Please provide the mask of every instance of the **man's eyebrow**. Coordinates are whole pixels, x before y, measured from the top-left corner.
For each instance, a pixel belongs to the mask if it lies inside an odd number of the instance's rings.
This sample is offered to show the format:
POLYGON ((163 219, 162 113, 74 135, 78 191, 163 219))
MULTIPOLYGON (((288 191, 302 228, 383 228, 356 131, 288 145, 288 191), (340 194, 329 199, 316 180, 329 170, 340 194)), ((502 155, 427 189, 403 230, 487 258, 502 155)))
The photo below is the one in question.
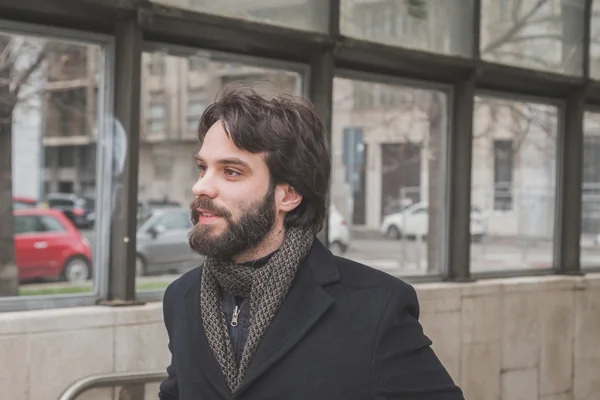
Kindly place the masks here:
MULTIPOLYGON (((233 157, 234 158, 230 158, 220 159, 216 161, 218 164, 225 165, 235 165, 249 169, 251 169, 250 165, 245 161, 239 158, 233 157)), ((197 162, 204 162, 204 160, 200 155, 196 154, 195 153, 194 157, 197 162)))
POLYGON ((219 164, 226 165, 235 165, 249 169, 251 169, 250 165, 245 161, 241 159, 237 158, 224 158, 226 159, 221 159, 217 160, 218 165, 219 164))

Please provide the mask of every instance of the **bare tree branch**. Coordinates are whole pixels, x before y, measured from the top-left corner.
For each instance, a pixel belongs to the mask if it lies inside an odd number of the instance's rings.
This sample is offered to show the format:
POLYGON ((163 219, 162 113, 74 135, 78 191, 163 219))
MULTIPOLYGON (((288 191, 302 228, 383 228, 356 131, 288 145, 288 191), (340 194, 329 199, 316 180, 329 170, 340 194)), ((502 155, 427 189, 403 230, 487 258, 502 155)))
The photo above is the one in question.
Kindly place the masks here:
POLYGON ((515 34, 525 26, 529 21, 529 19, 549 0, 538 0, 531 10, 524 15, 520 20, 516 19, 514 25, 503 34, 491 42, 484 48, 481 50, 481 54, 484 54, 495 51, 497 49, 513 38, 515 34))
POLYGON ((42 64, 46 56, 46 51, 43 47, 39 52, 34 62, 30 64, 28 68, 24 71, 20 75, 16 80, 12 95, 14 99, 18 99, 19 94, 24 84, 28 81, 31 76, 42 64))

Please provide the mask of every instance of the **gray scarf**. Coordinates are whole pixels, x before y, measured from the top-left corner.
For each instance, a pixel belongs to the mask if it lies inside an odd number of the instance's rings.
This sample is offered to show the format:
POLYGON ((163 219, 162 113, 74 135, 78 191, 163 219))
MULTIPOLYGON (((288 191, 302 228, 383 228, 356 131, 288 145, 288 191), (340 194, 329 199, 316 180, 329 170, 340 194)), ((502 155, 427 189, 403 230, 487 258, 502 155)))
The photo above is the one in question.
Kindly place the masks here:
POLYGON ((220 366, 230 390, 233 394, 241 383, 254 354, 265 333, 284 300, 292 283, 299 265, 309 252, 314 239, 313 230, 293 227, 287 230, 283 246, 260 268, 236 264, 208 257, 204 263, 201 286, 200 305, 204 330, 209 344, 220 366), (232 295, 250 299, 250 328, 239 366, 236 362, 229 337, 227 323, 222 307, 220 287, 232 295))

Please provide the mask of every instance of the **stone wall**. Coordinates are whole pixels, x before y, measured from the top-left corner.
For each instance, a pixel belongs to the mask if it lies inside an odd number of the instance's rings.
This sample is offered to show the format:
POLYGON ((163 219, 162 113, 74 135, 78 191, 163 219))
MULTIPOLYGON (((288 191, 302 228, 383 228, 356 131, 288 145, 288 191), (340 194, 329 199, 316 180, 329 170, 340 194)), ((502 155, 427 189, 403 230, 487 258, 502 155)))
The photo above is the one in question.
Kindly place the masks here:
MULTIPOLYGON (((490 280, 466 284, 437 283, 416 285, 421 304, 421 319, 426 332, 433 341, 435 350, 454 378, 462 386, 467 400, 597 400, 600 392, 600 274, 590 274, 584 277, 534 277, 490 280)), ((54 400, 71 383, 83 377, 99 373, 164 369, 169 360, 160 302, 139 307, 121 308, 88 307, 0 314, 0 385, 12 400, 54 400)), ((100 389, 83 396, 85 400, 111 399, 113 390, 100 389)), ((157 385, 148 385, 146 399, 156 399, 157 385)))

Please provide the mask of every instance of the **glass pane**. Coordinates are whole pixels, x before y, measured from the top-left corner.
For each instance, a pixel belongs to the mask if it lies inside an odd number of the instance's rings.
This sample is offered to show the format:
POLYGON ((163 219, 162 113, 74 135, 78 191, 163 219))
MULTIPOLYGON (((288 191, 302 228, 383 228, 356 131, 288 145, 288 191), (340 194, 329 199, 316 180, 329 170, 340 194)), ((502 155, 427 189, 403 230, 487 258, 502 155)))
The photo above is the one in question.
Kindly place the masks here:
POLYGON ((203 258, 189 249, 187 233, 190 228, 189 205, 193 199, 191 188, 200 175, 193 155, 200 149, 196 131, 199 118, 206 107, 214 100, 225 85, 235 82, 253 83, 258 92, 268 96, 277 92, 288 92, 300 94, 302 86, 302 75, 291 66, 289 70, 269 67, 264 61, 258 60, 241 62, 236 57, 202 51, 187 55, 167 51, 145 52, 142 58, 142 93, 138 199, 137 266, 138 271, 137 290, 152 290, 163 289, 180 274, 201 264, 203 258), (162 59, 164 67, 162 74, 154 74, 150 68, 156 59, 162 59), (163 104, 163 112, 159 113, 154 110, 156 103, 163 104), (203 63, 190 62, 202 58, 203 63))
POLYGON ((475 105, 472 173, 471 252, 471 271, 478 272, 552 267, 555 211, 556 145, 558 120, 556 107, 540 104, 507 100, 490 97, 477 97, 475 105))
POLYGON ((65 227, 57 218, 49 216, 40 216, 40 232, 67 232, 65 227))
POLYGON ((439 257, 442 249, 443 233, 444 163, 446 151, 447 114, 447 99, 445 94, 437 91, 339 78, 334 79, 334 90, 332 147, 333 167, 331 196, 332 206, 329 235, 335 251, 349 258, 394 275, 421 275, 441 272, 442 261, 439 257))
POLYGON ((320 0, 273 0, 269 1, 237 0, 216 1, 212 0, 152 0, 156 2, 188 9, 205 13, 219 15, 227 17, 244 19, 291 28, 322 32, 327 32, 329 20, 328 1, 320 0))
POLYGON ((582 199, 581 253, 581 263, 582 267, 600 267, 600 112, 585 112, 584 123, 584 151, 583 158, 582 199))
MULTIPOLYGON (((0 295, 39 295, 89 292, 93 291, 92 278, 93 248, 95 233, 96 161, 101 65, 102 48, 97 45, 56 40, 51 38, 8 34, 0 32, 0 49, 5 67, 0 73, 0 80, 7 80, 9 85, 0 85, 0 104, 9 106, 0 108, 0 124, 12 134, 12 145, 3 138, 0 147, 0 160, 13 160, 6 168, 12 167, 12 193, 15 222, 13 232, 18 281, 0 286, 5 292, 0 295)), ((8 217, 0 214, 0 222, 8 217)))
POLYGON ((472 49, 473 0, 432 0, 424 1, 390 0, 382 1, 340 0, 340 30, 343 35, 386 44, 446 54, 461 55, 471 55, 472 49))
POLYGON ((600 2, 594 1, 592 4, 591 34, 590 49, 590 74, 593 78, 600 79, 600 2))
POLYGON ((582 74, 583 52, 584 0, 573 0, 563 1, 549 0, 527 1, 505 0, 482 0, 481 11, 482 15, 481 28, 481 57, 486 60, 528 68, 577 75, 582 74))

